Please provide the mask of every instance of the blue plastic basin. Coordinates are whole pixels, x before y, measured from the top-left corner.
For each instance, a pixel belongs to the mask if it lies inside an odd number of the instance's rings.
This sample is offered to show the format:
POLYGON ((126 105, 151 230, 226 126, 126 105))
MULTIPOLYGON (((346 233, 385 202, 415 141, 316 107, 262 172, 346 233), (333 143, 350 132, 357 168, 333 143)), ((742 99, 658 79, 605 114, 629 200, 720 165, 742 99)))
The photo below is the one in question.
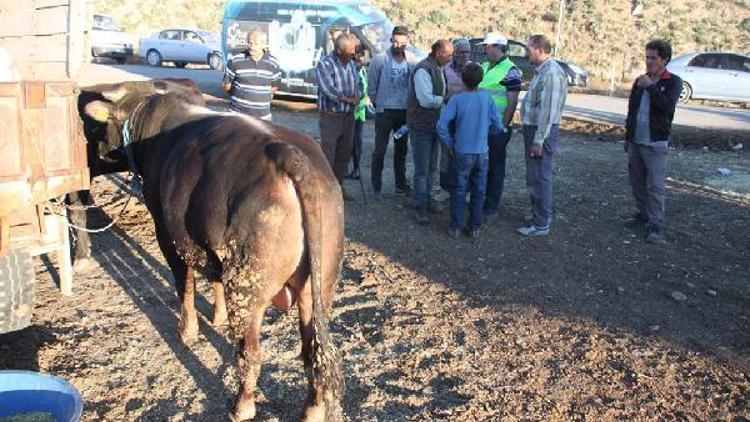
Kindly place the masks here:
POLYGON ((72 385, 62 378, 30 371, 5 370, 0 372, 0 417, 4 417, 31 412, 48 412, 52 414, 57 422, 79 422, 82 410, 82 400, 80 394, 72 385))

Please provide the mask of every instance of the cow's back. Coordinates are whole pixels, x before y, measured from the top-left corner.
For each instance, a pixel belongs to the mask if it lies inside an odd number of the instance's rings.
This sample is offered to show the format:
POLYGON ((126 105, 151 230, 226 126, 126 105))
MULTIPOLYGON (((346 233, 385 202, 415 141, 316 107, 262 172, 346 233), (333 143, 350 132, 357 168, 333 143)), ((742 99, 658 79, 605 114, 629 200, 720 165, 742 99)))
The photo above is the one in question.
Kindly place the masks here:
POLYGON ((292 180, 286 175, 279 172, 276 165, 265 153, 266 146, 276 142, 293 145, 307 157, 319 189, 319 205, 324 211, 323 239, 325 254, 322 271, 326 279, 335 280, 340 269, 340 257, 343 251, 343 206, 338 185, 319 146, 309 138, 290 130, 237 115, 213 114, 186 123, 169 134, 170 151, 166 155, 160 176, 159 193, 164 224, 179 253, 191 264, 213 272, 219 270, 209 268, 213 258, 223 259, 229 253, 252 255, 257 248, 276 247, 289 252, 289 257, 279 257, 280 261, 296 258, 299 262, 303 248, 302 210, 292 180))

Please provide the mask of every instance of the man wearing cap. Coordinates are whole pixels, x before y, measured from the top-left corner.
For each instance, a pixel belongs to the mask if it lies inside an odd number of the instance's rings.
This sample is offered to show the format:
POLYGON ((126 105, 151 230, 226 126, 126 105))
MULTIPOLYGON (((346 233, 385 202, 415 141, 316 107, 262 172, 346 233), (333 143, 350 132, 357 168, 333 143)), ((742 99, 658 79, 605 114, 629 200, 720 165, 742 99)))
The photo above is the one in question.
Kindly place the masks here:
POLYGON ((481 65, 485 75, 478 88, 491 94, 500 115, 500 119, 505 129, 504 133, 496 134, 490 133, 488 140, 489 148, 489 167, 487 179, 487 188, 484 206, 485 219, 490 219, 497 216, 504 186, 507 147, 512 135, 513 125, 513 118, 517 105, 522 82, 522 73, 510 59, 507 55, 508 41, 504 36, 498 33, 489 32, 480 44, 485 47, 486 59, 481 65))
POLYGON ((259 28, 255 28, 248 33, 246 51, 230 59, 225 69, 223 88, 230 96, 230 106, 231 110, 266 120, 272 120, 271 109, 271 100, 281 80, 281 71, 277 60, 266 51, 267 43, 267 35, 259 28))
MULTIPOLYGON (((382 172, 387 148, 391 134, 406 124, 406 116, 408 105, 408 95, 409 80, 418 61, 415 55, 406 49, 409 43, 409 30, 404 26, 396 26, 392 32, 390 49, 373 58, 368 68, 368 95, 376 108, 375 127, 375 144, 371 164, 371 181, 374 193, 376 197, 380 194, 382 186, 382 172)), ((408 153, 408 133, 394 140, 394 163, 395 189, 396 193, 408 193, 410 189, 406 177, 406 160, 408 153)))

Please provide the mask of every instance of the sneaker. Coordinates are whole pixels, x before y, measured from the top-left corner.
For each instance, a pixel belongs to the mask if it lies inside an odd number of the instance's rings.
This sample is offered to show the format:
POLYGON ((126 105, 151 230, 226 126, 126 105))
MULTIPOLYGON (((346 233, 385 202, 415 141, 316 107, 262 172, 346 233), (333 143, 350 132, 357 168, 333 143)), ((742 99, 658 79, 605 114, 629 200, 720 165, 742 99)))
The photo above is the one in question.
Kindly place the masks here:
POLYGON ((426 210, 418 210, 416 213, 416 219, 419 225, 428 225, 429 223, 429 219, 426 210))
POLYGON ((539 228, 532 225, 528 225, 530 226, 525 226, 517 229, 518 233, 524 236, 530 237, 531 236, 545 236, 549 234, 549 226, 545 228, 539 228))
POLYGON ((450 199, 450 193, 446 191, 441 189, 438 193, 434 193, 432 197, 434 201, 439 202, 444 202, 450 199))
POLYGON ((449 237, 450 237, 454 239, 459 239, 461 235, 461 230, 459 229, 451 229, 449 228, 447 233, 449 237))
POLYGON ((661 244, 665 243, 664 235, 662 230, 654 229, 649 229, 646 238, 646 242, 652 244, 661 244))
POLYGON ((395 189, 395 193, 400 194, 407 194, 411 192, 411 189, 409 185, 403 185, 405 186, 396 187, 395 189))
POLYGON ((477 229, 473 230, 471 230, 468 232, 468 236, 471 241, 474 242, 478 241, 479 239, 479 230, 477 229))

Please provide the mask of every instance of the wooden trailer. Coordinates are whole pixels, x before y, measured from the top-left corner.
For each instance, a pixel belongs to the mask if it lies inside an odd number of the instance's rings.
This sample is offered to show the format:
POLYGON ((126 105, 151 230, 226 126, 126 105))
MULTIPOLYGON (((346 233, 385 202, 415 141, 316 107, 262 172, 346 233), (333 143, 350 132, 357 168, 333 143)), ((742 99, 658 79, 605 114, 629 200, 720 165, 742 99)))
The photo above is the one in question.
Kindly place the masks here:
POLYGON ((86 145, 77 109, 78 86, 72 81, 79 70, 85 57, 85 37, 84 32, 85 0, 0 0, 0 333, 20 329, 30 324, 34 298, 34 272, 30 257, 55 252, 62 294, 72 295, 72 274, 69 244, 68 223, 63 209, 50 206, 50 200, 63 197, 68 192, 89 189, 89 176, 86 158, 86 145))

